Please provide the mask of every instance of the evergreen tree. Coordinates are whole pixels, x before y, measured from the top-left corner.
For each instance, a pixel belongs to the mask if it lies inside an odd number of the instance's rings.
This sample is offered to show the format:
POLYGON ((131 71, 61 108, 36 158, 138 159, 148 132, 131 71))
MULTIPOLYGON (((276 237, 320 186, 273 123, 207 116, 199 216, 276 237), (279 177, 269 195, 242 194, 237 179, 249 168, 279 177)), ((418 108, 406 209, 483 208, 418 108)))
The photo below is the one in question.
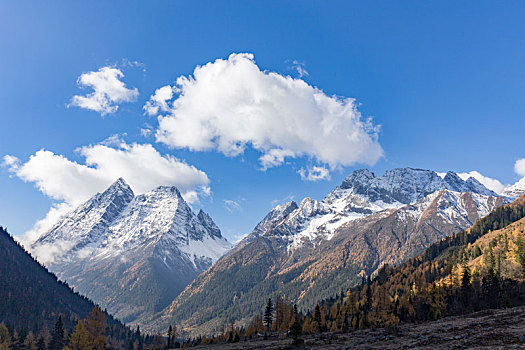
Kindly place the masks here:
POLYGON ((516 241, 517 249, 516 253, 517 255, 517 259, 521 266, 522 270, 522 271, 525 275, 525 243, 523 237, 521 233, 519 233, 516 241))
POLYGON ((62 350, 65 344, 64 339, 64 328, 61 314, 56 323, 51 336, 51 340, 49 346, 49 350, 62 350))
POLYGON ((172 346, 173 330, 172 325, 170 325, 168 330, 167 337, 167 348, 170 349, 172 348, 172 346))
POLYGON ((470 304, 472 296, 473 296, 473 290, 471 282, 471 274, 470 269, 468 265, 463 266, 463 270, 461 282, 461 298, 464 306, 466 307, 470 304))
POLYGON ((37 350, 47 350, 46 345, 44 337, 42 335, 38 337, 37 345, 36 343, 37 350))
POLYGON ((268 332, 270 331, 270 328, 273 322, 273 306, 271 298, 269 298, 264 313, 263 321, 266 327, 268 332))
POLYGON ((317 304, 314 309, 313 319, 316 323, 319 330, 321 329, 322 319, 322 317, 320 308, 319 304, 317 304))
POLYGON ((290 328, 290 333, 294 338, 296 341, 302 334, 302 326, 300 320, 299 313, 298 315, 297 305, 294 305, 293 310, 293 322, 290 328))

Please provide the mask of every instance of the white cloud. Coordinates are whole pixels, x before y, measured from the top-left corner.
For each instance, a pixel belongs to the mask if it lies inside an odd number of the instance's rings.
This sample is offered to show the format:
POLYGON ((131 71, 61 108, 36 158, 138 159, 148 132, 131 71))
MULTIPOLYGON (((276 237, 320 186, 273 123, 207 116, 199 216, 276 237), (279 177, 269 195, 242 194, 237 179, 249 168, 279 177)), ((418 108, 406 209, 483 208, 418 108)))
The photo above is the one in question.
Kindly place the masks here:
POLYGON ((472 172, 464 173, 457 173, 458 176, 465 181, 469 179, 471 177, 475 179, 485 186, 486 188, 495 192, 496 193, 500 194, 505 189, 505 185, 502 184, 499 180, 495 179, 485 176, 480 173, 476 171, 470 171, 472 172))
POLYGON ((314 182, 322 180, 330 180, 330 173, 328 169, 324 167, 314 166, 313 167, 305 169, 306 168, 301 168, 298 172, 300 175, 302 180, 307 181, 312 181, 314 182))
POLYGON ((379 128, 369 119, 363 119, 354 99, 329 96, 318 88, 308 85, 305 81, 276 73, 261 71, 250 54, 231 54, 227 60, 221 59, 195 68, 193 76, 177 78, 175 87, 167 86, 159 88, 144 107, 146 114, 167 113, 158 117, 159 125, 156 135, 157 141, 176 148, 187 148, 194 151, 216 150, 228 156, 235 156, 243 153, 246 147, 250 146, 262 153, 260 160, 263 169, 280 165, 288 158, 307 156, 331 167, 346 166, 361 163, 372 165, 384 154, 378 140, 379 128))
POLYGON ((81 147, 77 151, 85 160, 84 165, 70 160, 65 157, 43 149, 31 156, 28 161, 22 164, 12 156, 4 156, 3 163, 13 173, 25 182, 33 182, 38 189, 47 196, 61 202, 52 208, 45 218, 36 223, 32 230, 27 233, 31 237, 46 231, 59 217, 88 199, 96 193, 103 191, 119 177, 123 177, 136 194, 144 193, 160 185, 172 185, 177 187, 181 192, 186 200, 191 203, 196 202, 200 196, 206 196, 210 194, 209 181, 208 176, 202 171, 170 155, 162 155, 149 144, 127 144, 117 137, 113 137, 103 143, 81 147))
POLYGON ((307 70, 305 68, 305 64, 296 60, 292 61, 293 67, 297 72, 300 78, 304 77, 305 76, 309 76, 309 74, 307 70))
POLYGON ((271 206, 272 208, 278 205, 280 205, 294 200, 296 195, 290 194, 289 195, 283 198, 279 199, 275 199, 271 201, 271 206))
POLYGON ((14 170, 18 169, 20 162, 20 161, 16 156, 6 155, 2 158, 2 162, 1 165, 10 169, 14 170))
POLYGON ((235 211, 242 211, 243 208, 239 202, 234 200, 225 199, 224 201, 223 199, 224 204, 224 208, 229 212, 232 213, 235 211))
POLYGON ((168 85, 169 86, 164 86, 156 90, 154 94, 150 98, 143 107, 146 114, 152 116, 156 115, 160 112, 166 112, 170 111, 171 107, 168 103, 173 97, 174 92, 177 92, 176 88, 172 87, 168 85))
POLYGON ((519 175, 520 176, 525 177, 525 157, 524 159, 520 159, 515 162, 514 169, 515 173, 519 175))
POLYGON ((120 79, 125 76, 119 69, 107 66, 100 68, 97 72, 93 71, 81 74, 77 81, 79 88, 92 88, 93 92, 85 96, 79 95, 72 96, 71 102, 69 106, 74 106, 95 111, 103 115, 115 113, 119 107, 118 103, 127 102, 132 102, 136 100, 139 94, 136 88, 127 88, 125 84, 120 79))
MULTIPOLYGON (((29 249, 31 243, 35 241, 45 232, 49 231, 58 221, 62 217, 75 208, 71 204, 64 202, 53 204, 48 212, 45 217, 37 221, 30 230, 27 231, 21 238, 22 243, 29 249)), ((46 249, 42 249, 41 251, 35 251, 36 255, 43 262, 51 261, 56 251, 46 251, 46 249)))

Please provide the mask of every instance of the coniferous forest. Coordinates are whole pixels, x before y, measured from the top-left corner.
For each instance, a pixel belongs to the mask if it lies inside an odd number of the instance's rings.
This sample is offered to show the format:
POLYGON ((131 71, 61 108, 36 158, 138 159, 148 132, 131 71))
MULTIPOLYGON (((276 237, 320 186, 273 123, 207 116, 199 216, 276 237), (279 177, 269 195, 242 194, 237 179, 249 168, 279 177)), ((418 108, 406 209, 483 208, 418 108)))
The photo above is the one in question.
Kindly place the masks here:
POLYGON ((66 283, 61 281, 40 264, 16 242, 4 228, 0 228, 0 349, 22 349, 55 350, 67 347, 71 349, 101 349, 105 348, 122 349, 139 349, 154 342, 154 336, 143 337, 138 329, 131 329, 97 307, 93 302, 73 291, 66 283))

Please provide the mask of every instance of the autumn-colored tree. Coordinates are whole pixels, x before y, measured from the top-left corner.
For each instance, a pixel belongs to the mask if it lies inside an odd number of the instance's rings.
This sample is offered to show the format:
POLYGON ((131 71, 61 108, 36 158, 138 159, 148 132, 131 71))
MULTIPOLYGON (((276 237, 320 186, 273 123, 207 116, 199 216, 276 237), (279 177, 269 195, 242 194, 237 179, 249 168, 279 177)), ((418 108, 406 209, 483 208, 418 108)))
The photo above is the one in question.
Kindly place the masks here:
POLYGON ((8 329, 4 323, 0 323, 0 350, 8 350, 11 348, 12 340, 8 329))
POLYGON ((74 330, 71 335, 68 346, 70 350, 91 350, 91 346, 89 338, 90 336, 88 331, 83 320, 79 320, 75 326, 74 330))
POLYGON ((33 332, 29 331, 24 340, 23 345, 25 350, 37 350, 37 342, 36 338, 33 333, 33 332))
POLYGON ((101 350, 105 349, 107 343, 106 334, 106 315, 96 305, 90 313, 85 321, 85 326, 89 334, 89 343, 92 349, 97 350, 101 350))

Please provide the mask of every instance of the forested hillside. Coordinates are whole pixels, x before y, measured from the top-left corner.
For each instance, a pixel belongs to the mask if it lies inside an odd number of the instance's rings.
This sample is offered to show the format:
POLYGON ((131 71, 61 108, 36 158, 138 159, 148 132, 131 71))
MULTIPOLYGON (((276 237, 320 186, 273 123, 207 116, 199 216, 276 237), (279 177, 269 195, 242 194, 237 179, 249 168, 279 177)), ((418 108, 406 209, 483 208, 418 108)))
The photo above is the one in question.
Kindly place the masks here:
MULTIPOLYGON (((0 323, 4 330, 9 329, 12 337, 18 338, 22 337, 21 343, 30 331, 36 337, 41 336, 49 347, 50 341, 50 332, 59 325, 64 333, 72 331, 78 320, 86 319, 96 306, 93 302, 75 292, 65 283, 58 280, 56 276, 41 265, 16 242, 4 228, 0 227, 0 323)), ((124 348, 131 340, 141 339, 140 333, 134 332, 117 320, 106 313, 100 313, 99 319, 103 319, 107 326, 103 329, 109 343, 114 347, 124 348)))
POLYGON ((499 208, 486 217, 480 220, 472 227, 432 245, 422 254, 397 267, 386 265, 382 268, 374 279, 364 278, 361 285, 342 293, 338 297, 318 303, 312 312, 307 312, 303 319, 303 331, 309 333, 324 331, 348 330, 361 328, 390 326, 403 322, 434 320, 449 315, 458 315, 485 309, 523 305, 525 301, 525 245, 524 241, 525 219, 525 196, 510 204, 499 208))

